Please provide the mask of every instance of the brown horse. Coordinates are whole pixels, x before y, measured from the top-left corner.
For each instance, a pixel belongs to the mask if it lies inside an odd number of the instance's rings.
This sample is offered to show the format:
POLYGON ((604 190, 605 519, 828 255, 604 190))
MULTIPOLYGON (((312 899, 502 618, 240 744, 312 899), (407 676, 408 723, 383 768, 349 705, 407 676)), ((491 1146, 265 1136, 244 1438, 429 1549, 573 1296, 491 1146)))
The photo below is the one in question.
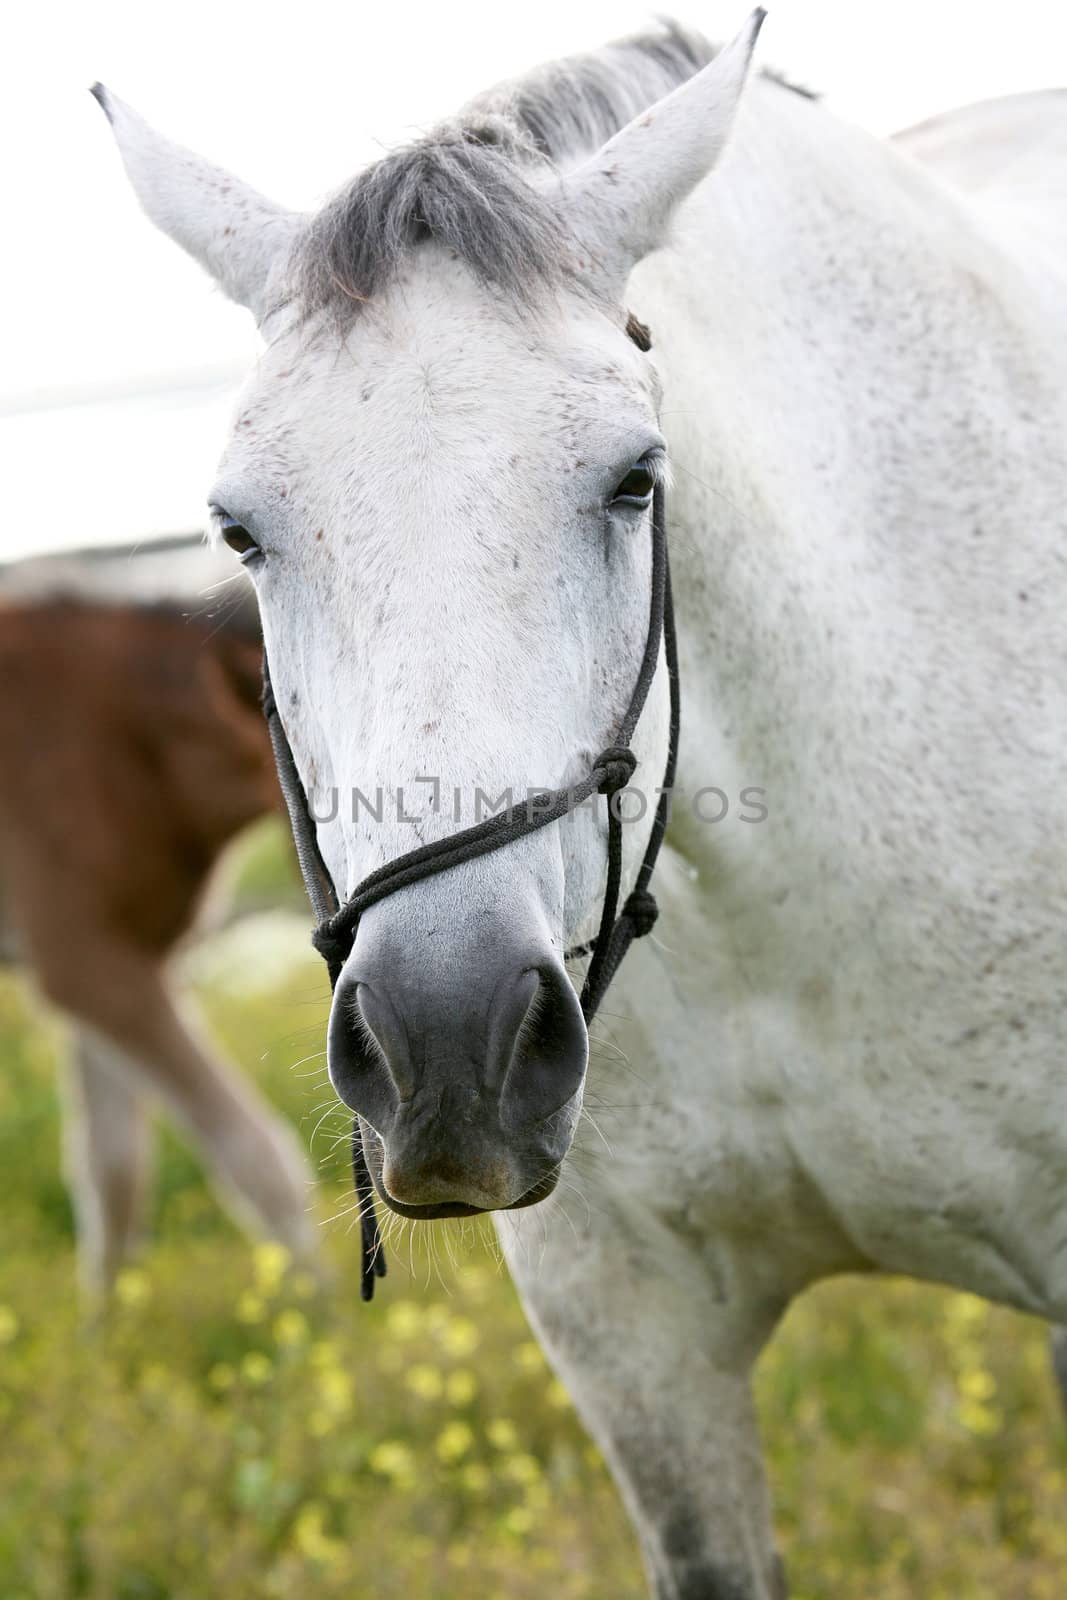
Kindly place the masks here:
POLYGON ((151 1102, 160 1100, 196 1142, 242 1222, 268 1232, 301 1256, 312 1252, 308 1169, 292 1132, 250 1085, 213 1052, 170 990, 167 959, 193 924, 214 865, 239 829, 280 804, 270 749, 259 707, 261 645, 254 601, 243 586, 222 615, 208 615, 196 600, 211 556, 190 539, 141 556, 123 552, 22 563, 0 575, 0 953, 29 961, 46 996, 71 1021, 73 1042, 66 1120, 67 1161, 85 1278, 105 1289, 139 1233, 149 1167, 151 1102), (185 578, 188 600, 159 599, 178 571, 185 578))

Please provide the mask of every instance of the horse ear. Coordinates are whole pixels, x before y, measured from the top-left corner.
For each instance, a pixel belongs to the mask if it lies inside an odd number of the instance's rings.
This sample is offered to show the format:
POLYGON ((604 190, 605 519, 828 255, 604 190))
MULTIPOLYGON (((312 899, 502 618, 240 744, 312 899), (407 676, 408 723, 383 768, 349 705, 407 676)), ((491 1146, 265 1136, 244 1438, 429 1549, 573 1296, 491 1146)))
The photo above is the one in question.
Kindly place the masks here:
POLYGON ((91 91, 111 123, 133 190, 151 221, 205 267, 227 295, 261 318, 267 309, 267 286, 274 264, 286 255, 300 223, 299 215, 283 209, 231 175, 157 133, 134 111, 98 82, 91 91))
POLYGON ((621 291, 632 267, 648 253, 663 244, 674 209, 713 168, 724 149, 734 121, 765 12, 757 8, 730 44, 719 51, 710 64, 625 126, 591 158, 568 175, 563 184, 563 201, 576 234, 591 247, 613 290, 621 291))

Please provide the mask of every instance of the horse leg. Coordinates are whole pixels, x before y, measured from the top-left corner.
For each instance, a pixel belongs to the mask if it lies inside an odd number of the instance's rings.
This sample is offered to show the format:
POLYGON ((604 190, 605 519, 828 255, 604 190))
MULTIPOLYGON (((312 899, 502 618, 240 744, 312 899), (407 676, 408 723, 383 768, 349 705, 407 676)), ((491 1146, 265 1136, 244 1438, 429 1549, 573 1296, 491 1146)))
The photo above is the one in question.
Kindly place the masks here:
POLYGON ((774 1547, 767 1489, 750 1387, 750 1368, 777 1320, 780 1306, 746 1286, 745 1269, 719 1240, 702 1240, 699 1246, 648 1216, 605 1205, 598 1193, 587 1222, 577 1223, 578 1239, 558 1201, 498 1218, 498 1232, 528 1315, 586 1425, 606 1456, 636 1526, 655 1600, 786 1600, 785 1578, 774 1547))
POLYGON ((1063 1404, 1067 1408, 1067 1326, 1053 1326, 1050 1331, 1050 1346, 1053 1372, 1058 1384, 1063 1404))
POLYGON ((263 1231, 282 1242, 298 1257, 311 1258, 316 1252, 316 1233, 309 1213, 312 1184, 311 1172, 291 1128, 242 1077, 195 1036, 191 1019, 180 1015, 162 982, 153 995, 151 1009, 140 1021, 138 1057, 149 1078, 198 1143, 239 1220, 252 1231, 263 1231))
POLYGON ((67 1093, 64 1100, 64 1127, 65 1163, 75 1216, 80 1270, 84 1284, 96 1296, 107 1293, 117 1271, 138 1243, 143 1224, 151 1154, 151 1125, 147 1104, 123 1072, 116 1047, 90 1027, 76 1024, 67 1071, 67 1093))
POLYGON ((163 1101, 195 1141, 241 1224, 255 1232, 265 1232, 282 1242, 297 1256, 311 1258, 316 1254, 316 1234, 308 1212, 312 1178, 294 1132, 245 1079, 196 1036, 191 1018, 179 1014, 160 965, 135 950, 94 946, 91 967, 53 966, 42 974, 50 998, 70 1014, 93 1025, 117 1043, 129 1074, 163 1101))

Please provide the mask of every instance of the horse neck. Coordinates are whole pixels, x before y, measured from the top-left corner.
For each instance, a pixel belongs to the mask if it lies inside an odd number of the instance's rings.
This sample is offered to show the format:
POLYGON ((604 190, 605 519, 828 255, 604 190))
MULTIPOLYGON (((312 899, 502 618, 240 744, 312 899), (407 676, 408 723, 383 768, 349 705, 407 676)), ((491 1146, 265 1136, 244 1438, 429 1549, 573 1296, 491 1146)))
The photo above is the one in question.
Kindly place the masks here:
POLYGON ((941 425, 942 400, 955 406, 973 368, 977 312, 960 285, 999 279, 1010 292, 1012 272, 949 189, 891 146, 839 123, 821 107, 768 83, 755 86, 726 164, 693 197, 679 223, 674 248, 644 263, 630 288, 634 310, 651 325, 664 386, 662 417, 676 473, 671 515, 685 703, 679 782, 686 789, 718 784, 732 800, 745 784, 765 786, 775 828, 676 826, 687 853, 709 859, 721 881, 724 862, 758 858, 764 869, 794 882, 798 850, 812 861, 862 838, 856 775, 884 735, 888 693, 902 695, 917 670, 909 612, 952 573, 930 550, 932 508, 938 507, 937 536, 951 542, 954 512, 937 501, 947 460, 961 449, 958 433, 941 425))

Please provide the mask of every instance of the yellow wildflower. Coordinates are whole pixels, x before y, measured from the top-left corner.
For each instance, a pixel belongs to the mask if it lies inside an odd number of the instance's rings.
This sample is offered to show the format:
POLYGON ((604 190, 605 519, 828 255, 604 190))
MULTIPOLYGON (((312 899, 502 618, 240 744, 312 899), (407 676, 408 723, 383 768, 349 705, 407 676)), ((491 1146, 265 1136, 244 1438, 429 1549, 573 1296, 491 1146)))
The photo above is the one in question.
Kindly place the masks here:
POLYGON ((503 1469, 506 1476, 513 1481, 522 1485, 528 1485, 537 1481, 541 1475, 541 1468, 536 1458, 527 1453, 518 1453, 507 1457, 503 1469))
POLYGON ((517 1346, 513 1353, 514 1362, 523 1371, 530 1374, 540 1372, 545 1364, 545 1358, 539 1346, 534 1341, 524 1341, 517 1346))
POLYGON ((398 1301, 389 1308, 386 1317, 386 1328, 389 1335, 395 1339, 404 1340, 414 1338, 421 1330, 423 1321, 422 1310, 417 1303, 409 1301, 398 1301))
POLYGON ((269 1381, 273 1371, 273 1364, 267 1356, 260 1352, 249 1352, 243 1359, 241 1363, 241 1373, 248 1382, 254 1385, 262 1385, 269 1381))
POLYGON ((323 1408, 335 1415, 341 1415, 346 1413, 352 1408, 354 1385, 350 1374, 339 1368, 331 1368, 322 1370, 318 1377, 318 1388, 320 1401, 323 1408))
POLYGON ((446 1351, 454 1357, 461 1358, 470 1356, 480 1343, 480 1333, 474 1322, 467 1318, 457 1317, 446 1322, 440 1331, 440 1340, 446 1351))
POLYGON ((291 1261, 291 1256, 286 1247, 275 1241, 267 1241, 255 1246, 253 1250, 253 1268, 256 1286, 261 1294, 269 1296, 277 1292, 291 1261))
POLYGON ((551 1492, 543 1480, 528 1484, 525 1490, 525 1504, 533 1510, 542 1511, 547 1509, 551 1502, 551 1492))
POLYGON ((518 1450, 519 1442, 519 1436, 511 1419, 501 1418, 490 1422, 485 1430, 490 1443, 499 1450, 506 1452, 518 1450))
POLYGON ((995 1408, 972 1401, 963 1401, 958 1412, 960 1422, 969 1432, 982 1437, 993 1436, 998 1432, 1002 1421, 1001 1414, 995 1408))
POLYGON ((14 1311, 6 1305, 0 1305, 0 1345, 5 1345, 13 1342, 19 1332, 19 1321, 14 1311))
POLYGON ((342 1542, 327 1535, 325 1531, 325 1516, 323 1508, 317 1502, 311 1502, 301 1508, 294 1522, 293 1537, 295 1545, 304 1556, 318 1563, 331 1564, 342 1558, 346 1550, 342 1542))
POLYGON ((430 1401, 440 1398, 444 1389, 444 1383, 440 1370, 427 1364, 418 1364, 410 1368, 404 1380, 406 1387, 420 1399, 430 1401))
POLYGON ((469 1451, 474 1442, 473 1430, 464 1422, 456 1420, 448 1423, 438 1436, 435 1445, 436 1453, 443 1462, 456 1461, 469 1451))
POLYGON ((243 1323, 251 1325, 264 1321, 266 1313, 266 1305, 261 1296, 247 1289, 238 1298, 236 1309, 237 1319, 243 1323))
POLYGON ((989 1320, 990 1308, 987 1302, 976 1296, 968 1293, 956 1293, 950 1297, 946 1310, 946 1320, 954 1330, 963 1333, 982 1327, 989 1320))
POLYGON ((136 1268, 126 1268, 119 1273, 115 1281, 114 1290, 116 1298, 121 1305, 127 1308, 136 1308, 142 1306, 151 1298, 152 1288, 150 1280, 144 1271, 136 1268))
POLYGON ((448 1402, 454 1406, 461 1407, 470 1404, 477 1391, 477 1381, 473 1373, 465 1369, 458 1369, 449 1375, 445 1384, 445 1391, 448 1402))
POLYGON ((976 1368, 962 1372, 958 1379, 958 1387, 961 1394, 974 1401, 987 1401, 994 1395, 997 1387, 995 1377, 984 1369, 976 1368))
POLYGON ((305 1343, 309 1334, 309 1326, 306 1318, 302 1312, 294 1308, 281 1311, 275 1320, 273 1328, 276 1343, 284 1348, 295 1348, 305 1343))
POLYGON ((236 1378, 236 1374, 232 1365, 225 1363, 218 1363, 213 1366, 208 1374, 208 1383, 210 1387, 218 1392, 224 1392, 232 1388, 236 1378))
POLYGON ((399 1441, 386 1440, 377 1445, 369 1457, 369 1464, 373 1472, 391 1479, 395 1482, 415 1482, 417 1477, 417 1463, 413 1452, 408 1446, 399 1441))

